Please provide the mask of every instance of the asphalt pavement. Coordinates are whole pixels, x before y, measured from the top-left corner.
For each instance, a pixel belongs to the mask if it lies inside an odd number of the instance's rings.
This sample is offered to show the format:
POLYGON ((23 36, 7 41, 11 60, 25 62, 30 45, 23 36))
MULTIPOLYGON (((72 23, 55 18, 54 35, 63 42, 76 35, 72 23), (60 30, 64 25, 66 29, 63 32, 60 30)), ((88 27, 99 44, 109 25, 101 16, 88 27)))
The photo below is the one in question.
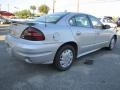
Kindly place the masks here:
POLYGON ((29 64, 25 62, 21 61, 18 60, 8 55, 5 47, 4 38, 7 33, 7 32, 2 30, 2 35, 0 35, 1 36, 5 36, 1 39, 0 40, 0 90, 120 90, 120 77, 119 79, 120 73, 120 38, 119 36, 118 41, 114 50, 110 51, 109 51, 102 49, 93 53, 89 54, 78 59, 69 70, 63 72, 59 71, 58 71, 51 65, 39 65, 29 64), (85 64, 86 60, 90 60, 94 62, 90 64, 85 64))

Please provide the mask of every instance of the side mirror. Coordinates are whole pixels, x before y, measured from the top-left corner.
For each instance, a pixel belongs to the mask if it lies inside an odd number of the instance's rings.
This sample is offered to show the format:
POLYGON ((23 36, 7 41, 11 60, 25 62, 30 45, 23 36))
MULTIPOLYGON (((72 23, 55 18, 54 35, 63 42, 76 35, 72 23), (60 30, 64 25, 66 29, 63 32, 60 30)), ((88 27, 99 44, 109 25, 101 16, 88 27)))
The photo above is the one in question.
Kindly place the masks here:
POLYGON ((111 28, 110 25, 103 25, 103 29, 110 29, 111 28))

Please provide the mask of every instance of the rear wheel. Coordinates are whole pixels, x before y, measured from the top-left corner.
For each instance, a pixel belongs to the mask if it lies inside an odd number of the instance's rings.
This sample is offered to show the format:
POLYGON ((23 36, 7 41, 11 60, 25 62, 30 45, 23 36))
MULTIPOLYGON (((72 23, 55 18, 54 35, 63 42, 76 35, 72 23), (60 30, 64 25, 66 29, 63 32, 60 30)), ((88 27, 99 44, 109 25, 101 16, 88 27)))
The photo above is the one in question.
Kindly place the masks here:
POLYGON ((75 50, 72 46, 68 45, 66 45, 62 47, 57 51, 54 61, 54 63, 55 67, 59 70, 64 71, 70 68, 70 67, 75 59, 75 50))

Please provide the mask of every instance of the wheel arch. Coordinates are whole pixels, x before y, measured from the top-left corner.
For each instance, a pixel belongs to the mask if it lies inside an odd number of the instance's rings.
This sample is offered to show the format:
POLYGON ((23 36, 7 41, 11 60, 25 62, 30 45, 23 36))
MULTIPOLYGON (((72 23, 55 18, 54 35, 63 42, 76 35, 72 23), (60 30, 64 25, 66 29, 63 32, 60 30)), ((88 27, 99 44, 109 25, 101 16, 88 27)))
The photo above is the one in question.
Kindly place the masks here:
POLYGON ((77 57, 78 51, 78 47, 77 43, 76 43, 72 41, 68 42, 67 42, 63 44, 58 48, 56 54, 55 53, 55 57, 57 53, 63 46, 67 45, 71 45, 75 50, 75 53, 77 57))

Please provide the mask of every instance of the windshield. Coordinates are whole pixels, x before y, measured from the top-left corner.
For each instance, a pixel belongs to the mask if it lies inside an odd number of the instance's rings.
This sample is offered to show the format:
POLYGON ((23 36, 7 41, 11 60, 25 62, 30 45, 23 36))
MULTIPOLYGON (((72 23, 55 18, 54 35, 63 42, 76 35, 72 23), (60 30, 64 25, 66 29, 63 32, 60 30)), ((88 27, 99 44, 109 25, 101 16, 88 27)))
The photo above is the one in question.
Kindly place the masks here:
POLYGON ((42 16, 38 18, 37 18, 33 20, 39 22, 43 22, 46 23, 44 22, 49 23, 56 23, 62 18, 66 15, 68 14, 66 13, 56 13, 54 14, 50 14, 43 16, 42 16))

